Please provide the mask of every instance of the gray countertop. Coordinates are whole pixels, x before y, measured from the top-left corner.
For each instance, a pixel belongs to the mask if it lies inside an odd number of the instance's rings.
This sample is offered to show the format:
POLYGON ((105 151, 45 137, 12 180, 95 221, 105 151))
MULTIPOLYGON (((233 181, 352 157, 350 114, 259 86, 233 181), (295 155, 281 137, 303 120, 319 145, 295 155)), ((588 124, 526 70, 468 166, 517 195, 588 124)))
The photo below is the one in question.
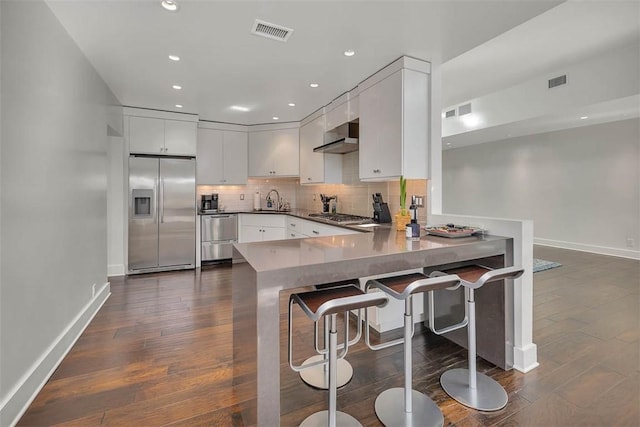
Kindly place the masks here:
MULTIPOLYGON (((310 211, 312 210, 294 208, 289 211, 261 210, 258 211, 254 210, 248 210, 240 211, 226 210, 222 212, 211 212, 198 210, 198 215, 216 215, 239 214, 249 214, 272 215, 288 215, 328 225, 364 232, 368 232, 372 231, 372 228, 379 228, 377 227, 359 227, 356 225, 351 225, 341 224, 323 219, 318 217, 310 217, 309 214, 314 213, 318 213, 318 211, 310 211)), ((389 224, 383 226, 389 226, 389 224)))
MULTIPOLYGON (((427 235, 423 230, 420 240, 414 241, 407 240, 403 232, 397 232, 392 224, 364 229, 370 232, 344 235, 248 243, 236 243, 235 248, 246 261, 258 272, 273 271, 307 266, 332 264, 345 266, 351 262, 363 260, 368 260, 367 265, 375 263, 376 259, 398 263, 398 270, 402 270, 402 264, 409 264, 409 259, 416 256, 423 257, 428 251, 451 252, 457 258, 468 248, 487 242, 506 239, 498 236, 474 236, 454 239, 427 235)), ((375 266, 365 273, 375 274, 375 266)), ((358 276, 365 276, 364 272, 358 272, 358 276)))

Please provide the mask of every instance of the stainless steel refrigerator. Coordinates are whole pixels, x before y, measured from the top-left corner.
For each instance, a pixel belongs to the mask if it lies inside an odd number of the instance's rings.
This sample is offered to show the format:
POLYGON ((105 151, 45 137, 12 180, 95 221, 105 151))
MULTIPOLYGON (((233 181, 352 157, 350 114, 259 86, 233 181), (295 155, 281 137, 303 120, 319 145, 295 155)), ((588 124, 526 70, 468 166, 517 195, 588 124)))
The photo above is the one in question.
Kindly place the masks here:
POLYGON ((195 268, 196 222, 196 201, 195 160, 190 158, 164 158, 141 156, 130 156, 129 161, 129 209, 128 232, 128 273, 132 274, 156 271, 195 268))

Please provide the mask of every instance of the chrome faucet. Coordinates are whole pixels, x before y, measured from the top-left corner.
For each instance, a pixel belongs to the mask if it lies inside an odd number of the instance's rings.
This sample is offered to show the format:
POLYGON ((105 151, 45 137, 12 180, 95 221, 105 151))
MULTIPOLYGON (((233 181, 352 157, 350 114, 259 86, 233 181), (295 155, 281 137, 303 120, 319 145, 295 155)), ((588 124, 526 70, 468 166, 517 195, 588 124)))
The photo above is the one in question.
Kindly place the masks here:
POLYGON ((268 204, 273 202, 270 196, 272 192, 275 192, 277 199, 276 205, 275 206, 275 210, 278 211, 280 210, 280 197, 279 193, 276 189, 272 189, 267 193, 266 198, 266 200, 268 204))

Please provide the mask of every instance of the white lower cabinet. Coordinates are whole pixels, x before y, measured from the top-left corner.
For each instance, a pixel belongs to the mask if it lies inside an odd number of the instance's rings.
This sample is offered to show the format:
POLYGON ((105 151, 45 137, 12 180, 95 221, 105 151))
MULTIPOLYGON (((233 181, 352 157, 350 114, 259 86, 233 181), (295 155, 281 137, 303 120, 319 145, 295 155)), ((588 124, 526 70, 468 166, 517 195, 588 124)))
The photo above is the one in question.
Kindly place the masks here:
POLYGON ((239 243, 257 242, 264 241, 312 237, 331 236, 353 234, 359 233, 359 231, 335 226, 327 225, 293 216, 281 214, 240 214, 239 223, 239 243))
POLYGON ((258 242, 262 241, 281 240, 287 238, 285 219, 285 215, 271 214, 241 214, 239 222, 239 243, 258 242))

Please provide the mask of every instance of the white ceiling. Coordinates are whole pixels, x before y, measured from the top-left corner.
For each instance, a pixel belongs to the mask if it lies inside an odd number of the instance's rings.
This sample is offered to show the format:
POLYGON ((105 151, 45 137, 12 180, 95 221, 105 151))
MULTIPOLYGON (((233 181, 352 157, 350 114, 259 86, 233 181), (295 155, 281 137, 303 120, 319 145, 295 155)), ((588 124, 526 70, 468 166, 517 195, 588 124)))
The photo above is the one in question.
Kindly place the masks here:
MULTIPOLYGON (((160 0, 48 0, 51 8, 123 105, 200 114, 200 119, 243 124, 274 123, 273 116, 278 116, 280 122, 300 120, 401 55, 407 55, 442 64, 442 106, 447 107, 508 87, 630 41, 640 39, 640 1, 541 1, 537 0, 467 1, 247 1, 179 0, 180 12, 170 13, 160 8, 160 0), (249 31, 256 18, 295 29, 290 41, 283 43, 254 36, 249 31), (248 106, 252 111, 241 112, 230 110, 231 105, 248 106), (345 49, 354 49, 357 54, 349 59, 342 54, 345 49), (168 54, 178 54, 182 59, 178 63, 168 60, 168 54), (171 88, 174 83, 184 87, 179 92, 171 88), (317 89, 309 88, 311 81, 321 84, 317 89)), ((640 116, 640 98, 636 95, 556 114, 450 136, 443 139, 443 150, 491 141, 640 116), (590 116, 589 120, 580 120, 579 116, 590 116)))
MULTIPOLYGON (((451 60, 561 3, 557 1, 531 0, 473 1, 302 1, 197 1, 179 0, 180 10, 172 14, 160 8, 160 0, 49 0, 48 4, 123 105, 200 114, 200 119, 245 124, 268 123, 277 115, 281 121, 298 121, 403 54, 437 62, 451 60), (255 18, 294 29, 294 33, 286 44, 251 35, 250 30, 255 18), (229 110, 233 104, 252 108, 246 113, 229 110), (348 59, 342 54, 345 49, 355 49, 356 55, 348 59), (174 63, 167 58, 169 54, 179 55, 183 60, 174 63), (170 87, 177 83, 184 88, 178 92, 170 87), (313 81, 321 86, 315 90, 308 86, 313 81), (296 107, 287 107, 290 102, 296 103, 296 107), (185 105, 181 111, 175 104, 185 105)), ((448 98, 458 79, 447 77, 444 93, 448 98)), ((483 73, 492 68, 482 53, 476 53, 476 61, 483 65, 483 73)), ((518 57, 518 67, 524 68, 540 59, 518 57)), ((473 81, 481 87, 484 76, 474 74, 473 81)), ((474 66, 460 57, 459 61, 466 67, 474 66)), ((505 61, 514 53, 507 50, 505 61)))

